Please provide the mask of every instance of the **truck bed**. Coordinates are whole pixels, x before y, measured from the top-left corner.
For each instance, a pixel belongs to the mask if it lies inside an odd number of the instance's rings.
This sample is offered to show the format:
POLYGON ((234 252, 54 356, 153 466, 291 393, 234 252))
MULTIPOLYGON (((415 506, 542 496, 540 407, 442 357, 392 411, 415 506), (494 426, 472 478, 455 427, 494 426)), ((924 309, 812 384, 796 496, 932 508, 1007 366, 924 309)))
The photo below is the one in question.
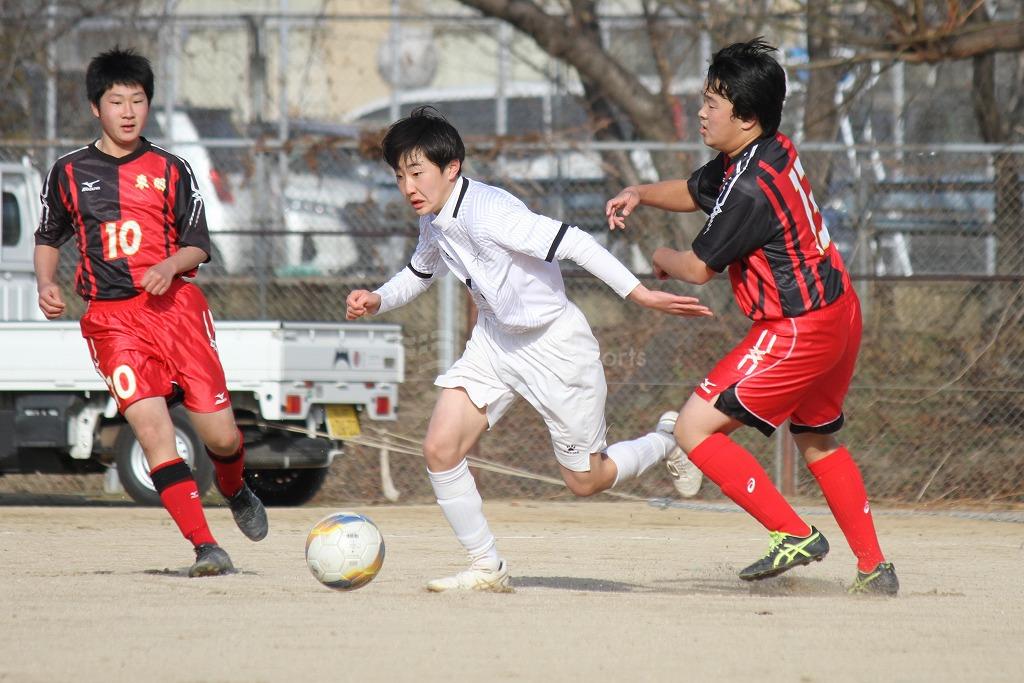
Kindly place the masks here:
MULTIPOLYGON (((244 388, 256 382, 269 382, 400 383, 404 378, 404 355, 400 326, 384 324, 263 321, 226 321, 217 323, 217 345, 230 389, 244 388)), ((0 390, 12 391, 69 390, 89 390, 106 391, 106 386, 95 370, 77 322, 0 322, 0 390)))

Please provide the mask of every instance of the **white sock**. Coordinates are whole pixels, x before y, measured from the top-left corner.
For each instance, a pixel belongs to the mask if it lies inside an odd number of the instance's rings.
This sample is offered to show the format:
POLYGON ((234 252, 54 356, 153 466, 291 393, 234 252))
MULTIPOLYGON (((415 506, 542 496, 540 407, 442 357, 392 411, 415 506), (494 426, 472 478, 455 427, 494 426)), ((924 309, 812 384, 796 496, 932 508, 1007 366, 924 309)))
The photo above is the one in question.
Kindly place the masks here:
POLYGON ((482 512, 482 499, 478 492, 475 480, 470 471, 466 460, 462 460, 455 468, 447 471, 428 473, 437 501, 456 536, 469 555, 473 566, 496 570, 501 562, 495 546, 495 539, 482 512))
POLYGON ((616 443, 609 446, 606 452, 609 458, 615 462, 617 469, 617 473, 613 488, 621 481, 637 477, 659 461, 663 460, 676 445, 674 439, 665 434, 658 432, 653 432, 633 440, 616 443))

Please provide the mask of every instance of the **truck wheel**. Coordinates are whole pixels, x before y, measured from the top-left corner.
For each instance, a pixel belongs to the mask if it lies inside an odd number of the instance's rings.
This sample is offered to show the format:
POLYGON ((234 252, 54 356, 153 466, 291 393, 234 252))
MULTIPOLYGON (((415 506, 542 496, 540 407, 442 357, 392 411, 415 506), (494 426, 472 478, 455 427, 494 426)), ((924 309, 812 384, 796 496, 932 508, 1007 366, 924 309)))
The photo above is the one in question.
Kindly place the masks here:
POLYGON ((248 485, 265 505, 282 506, 297 506, 308 502, 319 491, 327 476, 328 468, 315 468, 311 469, 262 469, 245 471, 245 478, 248 485))
MULTIPOLYGON (((126 493, 136 502, 142 505, 157 506, 162 504, 155 489, 149 474, 149 466, 142 449, 129 425, 125 424, 118 434, 114 447, 117 470, 120 482, 126 493)), ((202 443, 184 412, 179 409, 173 409, 170 414, 174 425, 177 452, 192 470, 200 496, 206 493, 213 482, 213 467, 206 454, 202 443)))

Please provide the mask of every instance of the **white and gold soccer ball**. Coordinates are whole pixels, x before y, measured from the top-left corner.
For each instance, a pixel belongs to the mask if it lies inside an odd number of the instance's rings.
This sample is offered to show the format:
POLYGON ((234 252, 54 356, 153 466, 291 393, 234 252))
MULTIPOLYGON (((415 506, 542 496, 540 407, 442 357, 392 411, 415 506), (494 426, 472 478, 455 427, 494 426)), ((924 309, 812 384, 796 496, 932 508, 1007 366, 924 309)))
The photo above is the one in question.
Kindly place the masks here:
POLYGON ((380 531, 370 519, 363 515, 352 512, 336 512, 320 520, 309 532, 306 543, 306 562, 313 576, 324 585, 335 590, 347 591, 359 588, 370 582, 381 569, 385 554, 385 545, 380 531))

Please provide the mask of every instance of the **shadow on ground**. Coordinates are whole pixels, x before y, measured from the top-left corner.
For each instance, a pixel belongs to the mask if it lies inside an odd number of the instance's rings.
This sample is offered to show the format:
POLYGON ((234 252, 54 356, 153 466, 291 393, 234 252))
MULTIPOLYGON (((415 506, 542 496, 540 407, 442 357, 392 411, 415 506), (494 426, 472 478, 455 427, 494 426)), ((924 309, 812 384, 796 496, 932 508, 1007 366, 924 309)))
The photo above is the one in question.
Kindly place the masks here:
POLYGON ((99 498, 91 495, 50 493, 9 492, 11 493, 0 493, 0 507, 25 506, 90 507, 138 507, 135 502, 127 498, 117 498, 109 497, 99 498))
POLYGON ((781 577, 754 583, 744 582, 735 577, 682 579, 658 582, 648 585, 584 577, 552 576, 516 576, 511 581, 516 589, 534 588, 603 593, 650 593, 654 594, 786 597, 796 596, 807 597, 833 597, 846 593, 846 588, 836 581, 796 576, 781 577))

